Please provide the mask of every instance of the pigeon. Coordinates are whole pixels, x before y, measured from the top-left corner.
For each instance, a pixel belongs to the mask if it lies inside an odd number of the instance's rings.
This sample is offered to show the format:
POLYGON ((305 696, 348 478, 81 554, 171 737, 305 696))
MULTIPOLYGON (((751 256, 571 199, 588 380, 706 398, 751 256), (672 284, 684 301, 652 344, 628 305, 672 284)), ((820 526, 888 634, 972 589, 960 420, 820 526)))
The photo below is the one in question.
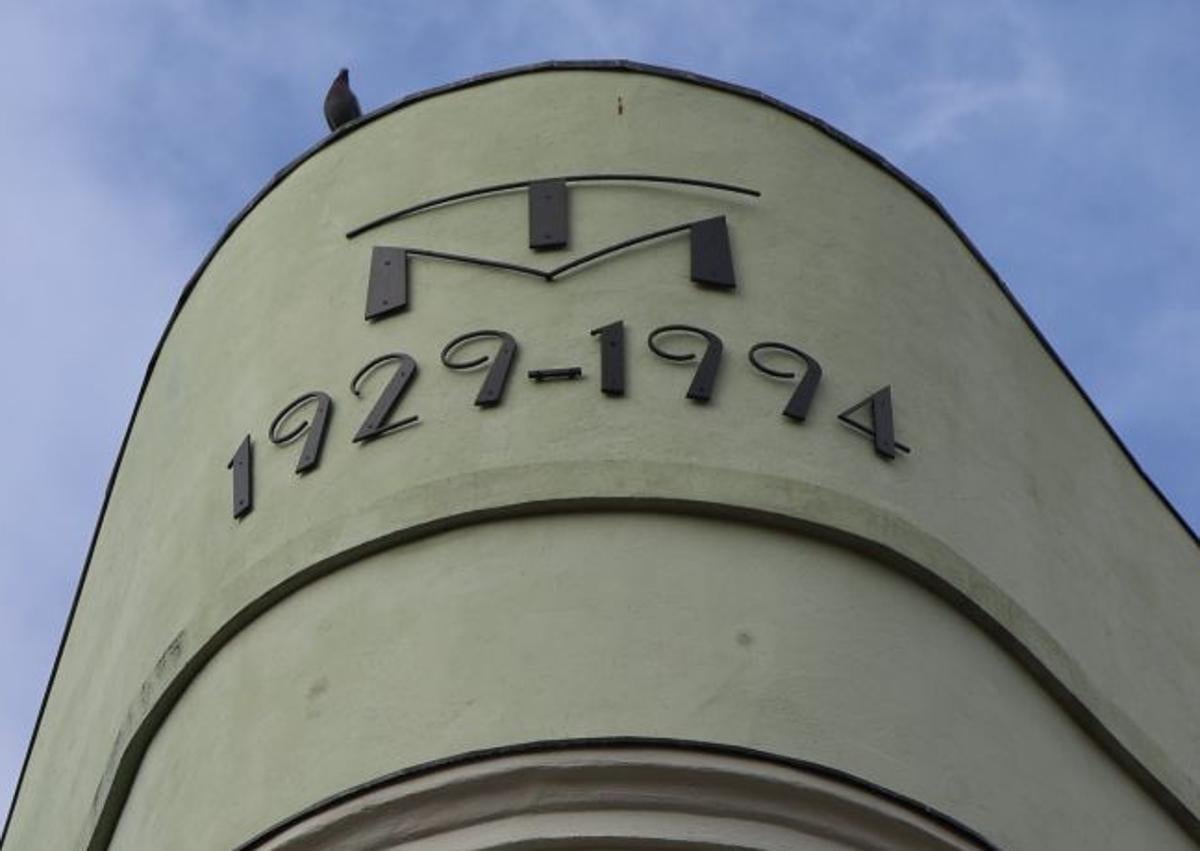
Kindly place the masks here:
POLYGON ((330 131, 336 131, 341 127, 361 117, 362 113, 357 99, 349 85, 349 74, 348 69, 342 68, 332 83, 325 98, 324 105, 324 114, 330 131))

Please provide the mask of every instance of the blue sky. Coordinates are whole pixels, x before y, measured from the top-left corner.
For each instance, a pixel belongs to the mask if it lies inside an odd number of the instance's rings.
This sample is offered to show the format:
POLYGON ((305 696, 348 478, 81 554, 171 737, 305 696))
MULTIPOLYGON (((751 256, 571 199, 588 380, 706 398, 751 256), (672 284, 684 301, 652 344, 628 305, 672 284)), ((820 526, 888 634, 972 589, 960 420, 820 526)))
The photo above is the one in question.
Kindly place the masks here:
POLYGON ((489 70, 546 59, 625 58, 683 68, 754 87, 823 118, 883 154, 938 197, 991 262, 1157 484, 1193 527, 1200 527, 1200 159, 1195 152, 1200 133, 1200 2, 1151 0, 1142 3, 837 0, 454 2, 208 2, 173 0, 6 0, 0 7, 0 51, 7 59, 0 92, 8 118, 0 138, 0 377, 6 398, 0 441, 6 452, 0 509, 0 802, 11 796, 107 481, 148 358, 185 281, 232 216, 282 166, 325 134, 320 102, 337 67, 348 65, 361 102, 368 110, 417 90, 489 70))

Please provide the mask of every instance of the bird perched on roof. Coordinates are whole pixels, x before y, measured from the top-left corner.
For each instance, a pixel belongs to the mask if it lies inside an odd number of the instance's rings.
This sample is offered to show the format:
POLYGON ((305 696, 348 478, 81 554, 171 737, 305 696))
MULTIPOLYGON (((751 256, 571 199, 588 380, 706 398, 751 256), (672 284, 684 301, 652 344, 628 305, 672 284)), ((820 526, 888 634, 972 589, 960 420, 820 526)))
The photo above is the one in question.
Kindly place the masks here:
POLYGON ((350 87, 348 69, 342 68, 332 83, 325 98, 324 105, 324 114, 330 130, 335 131, 344 125, 361 117, 362 113, 357 99, 350 87))

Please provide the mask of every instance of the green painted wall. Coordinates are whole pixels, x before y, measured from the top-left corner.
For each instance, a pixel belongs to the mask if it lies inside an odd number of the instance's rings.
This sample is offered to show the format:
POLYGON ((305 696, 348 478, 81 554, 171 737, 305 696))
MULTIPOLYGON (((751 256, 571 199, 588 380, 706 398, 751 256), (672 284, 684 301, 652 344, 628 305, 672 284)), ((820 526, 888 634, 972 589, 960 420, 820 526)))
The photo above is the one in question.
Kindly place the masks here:
POLYGON ((427 99, 378 119, 313 155, 260 202, 214 255, 166 340, 138 412, 4 848, 80 848, 116 827, 112 848, 227 848, 325 794, 417 761, 524 739, 621 733, 711 739, 826 762, 930 803, 1012 849, 1192 847, 1161 808, 999 646, 1020 646, 1181 803, 1200 812, 1200 751, 1191 717, 1200 697, 1200 641, 1191 616, 1200 585, 1196 544, 1147 486, 984 269, 939 215, 902 183, 828 135, 773 106, 680 80, 635 73, 560 71, 513 77, 427 99), (547 266, 639 233, 713 215, 728 217, 740 288, 727 295, 690 285, 686 239, 635 250, 551 284, 474 268, 414 260, 411 311, 373 324, 361 319, 372 244, 419 246, 547 266), (527 249, 523 193, 433 211, 348 242, 343 233, 377 215, 442 194, 508 180, 584 172, 671 174, 751 185, 762 198, 621 184, 572 189, 572 252, 539 257, 527 249), (349 441, 371 402, 351 396, 349 378, 374 355, 410 352, 422 368, 402 407, 423 423, 364 447, 349 441), (476 328, 504 328, 522 345, 505 404, 485 412, 471 406, 481 375, 449 373, 437 360, 448 339, 476 328), (714 403, 701 407, 682 398, 692 370, 654 357, 643 341, 652 327, 683 321, 721 334, 727 350, 714 403), (299 447, 274 448, 265 438, 270 419, 300 392, 326 390, 336 404, 321 467, 302 478, 292 473, 299 447), (799 426, 779 416, 791 387, 753 372, 744 353, 762 339, 802 346, 826 371, 809 422, 799 426), (894 389, 898 435, 915 452, 887 464, 835 414, 887 383, 894 389), (624 318, 630 346, 628 397, 602 397, 593 328, 624 318), (241 522, 231 519, 227 461, 247 431, 256 443, 256 510, 241 522), (583 382, 534 386, 525 369, 580 364, 583 382), (990 638, 950 606, 956 600, 993 632, 990 638), (537 516, 479 525, 518 512, 537 516))
POLYGON ((169 835, 172 849, 227 849, 266 825, 368 778, 465 750, 539 739, 621 735, 676 737, 743 745, 842 768, 951 813, 1006 849, 1132 848, 1183 849, 1194 847, 1022 671, 965 619, 904 577, 865 558, 797 534, 702 518, 612 513, 535 517, 474 526, 401 546, 339 571, 275 607, 238 636, 199 677, 151 746, 112 848, 147 850, 169 835))

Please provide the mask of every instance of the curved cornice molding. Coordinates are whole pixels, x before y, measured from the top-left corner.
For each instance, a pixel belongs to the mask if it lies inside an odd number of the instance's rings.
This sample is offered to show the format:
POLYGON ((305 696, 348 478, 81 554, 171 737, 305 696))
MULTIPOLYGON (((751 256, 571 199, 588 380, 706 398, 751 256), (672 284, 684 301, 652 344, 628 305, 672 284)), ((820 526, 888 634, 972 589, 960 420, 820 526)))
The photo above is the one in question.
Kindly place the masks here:
POLYGON ((818 839, 821 848, 885 847, 894 851, 995 851, 995 847, 971 830, 925 806, 843 772, 744 749, 699 742, 632 738, 544 741, 467 754, 402 771, 339 794, 268 830, 236 851, 368 851, 382 847, 479 851, 533 847, 666 847, 682 851, 721 848, 761 851, 792 851, 818 839))
POLYGON ((859 552, 910 577, 970 620, 1018 662, 1102 748, 1191 836, 1200 840, 1200 823, 1189 806, 1190 781, 1119 707, 1107 698, 1072 657, 1039 622, 973 564, 948 545, 895 514, 863 499, 794 479, 691 464, 609 461, 566 462, 497 467, 427 483, 384 498, 349 520, 341 517, 309 528, 241 571, 236 579, 219 587, 165 648, 129 708, 109 754, 89 822, 78 844, 90 851, 106 849, 146 753, 159 729, 200 672, 232 639, 276 605, 316 581, 376 553, 435 534, 497 520, 565 512, 644 511, 714 517, 799 532, 859 552))

